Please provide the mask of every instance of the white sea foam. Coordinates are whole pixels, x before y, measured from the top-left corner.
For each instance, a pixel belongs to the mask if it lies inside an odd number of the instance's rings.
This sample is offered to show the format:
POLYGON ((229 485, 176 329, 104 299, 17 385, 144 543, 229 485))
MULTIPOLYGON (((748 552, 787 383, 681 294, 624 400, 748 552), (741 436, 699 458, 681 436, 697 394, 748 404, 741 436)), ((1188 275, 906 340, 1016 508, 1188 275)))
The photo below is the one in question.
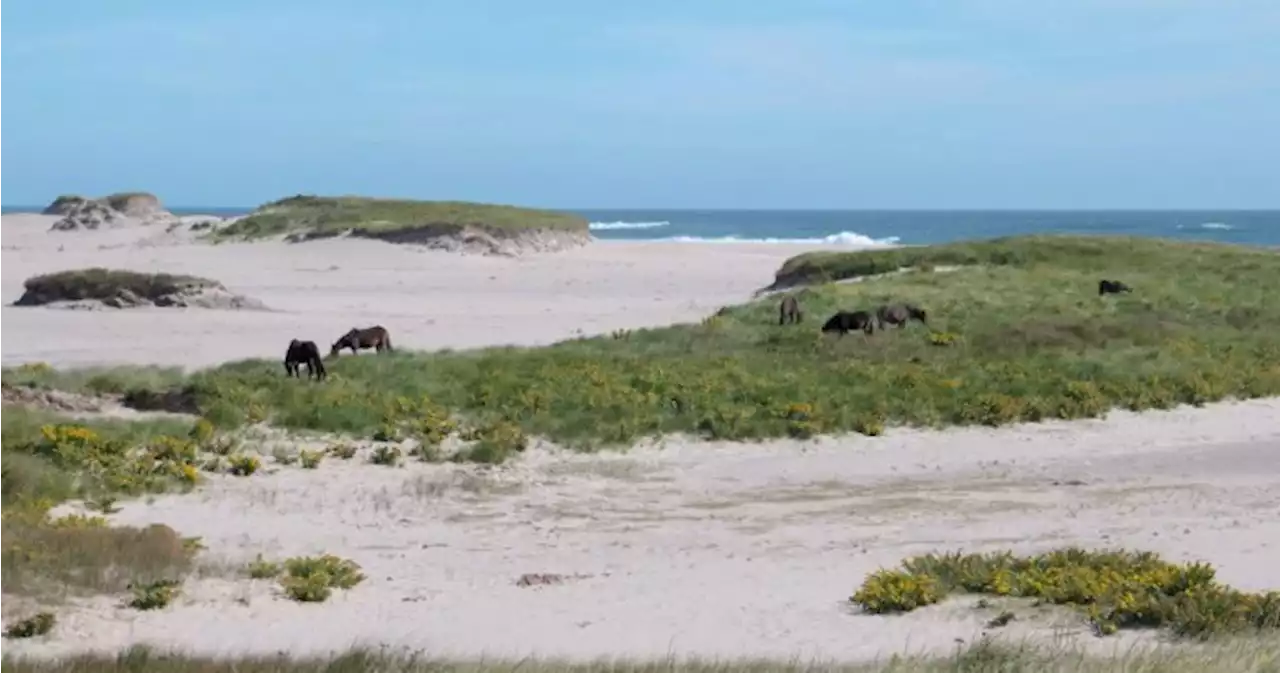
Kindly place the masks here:
POLYGON ((1217 230, 1233 230, 1236 228, 1232 225, 1227 223, 1217 222, 1209 222, 1196 225, 1179 225, 1178 229, 1194 229, 1217 230))
POLYGON ((613 222, 593 222, 589 224, 589 230, 634 230, 658 228, 669 226, 671 222, 665 221, 640 221, 636 222, 620 221, 613 222))
POLYGON ((900 238, 895 236, 878 239, 854 232, 842 232, 823 237, 803 238, 744 238, 736 236, 714 237, 677 236, 660 240, 675 242, 696 243, 752 243, 773 244, 784 243, 809 244, 853 245, 867 247, 888 247, 900 244, 900 238))

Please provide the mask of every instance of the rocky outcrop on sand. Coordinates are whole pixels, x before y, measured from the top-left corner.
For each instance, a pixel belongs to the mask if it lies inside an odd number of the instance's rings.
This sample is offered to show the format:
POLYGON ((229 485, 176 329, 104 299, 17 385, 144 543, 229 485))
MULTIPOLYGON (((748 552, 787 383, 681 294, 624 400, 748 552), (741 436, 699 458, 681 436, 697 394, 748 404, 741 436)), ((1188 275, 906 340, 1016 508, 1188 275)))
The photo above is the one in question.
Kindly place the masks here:
POLYGON ((13 305, 89 310, 138 308, 142 307, 265 310, 265 305, 258 300, 233 293, 217 281, 198 277, 167 274, 152 274, 97 268, 66 271, 29 278, 24 284, 25 292, 13 305))
POLYGON ((54 231, 91 230, 129 226, 152 226, 157 225, 170 226, 179 222, 178 218, 165 209, 157 197, 148 193, 131 192, 108 195, 99 199, 74 195, 61 195, 43 210, 43 214, 61 216, 50 228, 54 231))

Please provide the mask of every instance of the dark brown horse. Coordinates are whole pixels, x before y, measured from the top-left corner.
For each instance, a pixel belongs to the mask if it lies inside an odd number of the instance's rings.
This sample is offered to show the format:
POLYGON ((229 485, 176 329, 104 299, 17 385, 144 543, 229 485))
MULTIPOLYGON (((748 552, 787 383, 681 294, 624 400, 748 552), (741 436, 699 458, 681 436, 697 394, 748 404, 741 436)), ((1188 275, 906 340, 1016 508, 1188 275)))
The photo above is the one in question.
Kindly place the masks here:
POLYGON ((1120 281, 1104 280, 1099 281, 1099 288, 1098 293, 1100 297, 1106 294, 1111 294, 1128 293, 1132 292, 1132 288, 1120 281))
POLYGON ((327 375, 317 345, 312 341, 301 341, 293 338, 289 344, 284 361, 287 376, 300 377, 300 365, 306 364, 308 371, 308 378, 314 378, 322 381, 327 375))
POLYGON ((337 356, 342 348, 350 348, 353 354, 358 354, 358 350, 373 348, 378 354, 385 350, 389 352, 393 350, 389 333, 384 327, 379 325, 362 329, 353 328, 331 345, 331 356, 337 356))
POLYGON ((851 312, 841 311, 832 316, 820 330, 825 333, 836 332, 842 337, 849 331, 860 329, 870 336, 874 330, 873 317, 868 311, 860 310, 851 312))
POLYGON ((879 328, 884 331, 886 324, 897 325, 900 329, 905 327, 910 320, 915 319, 927 326, 927 312, 923 309, 912 304, 903 303, 899 304, 882 305, 876 309, 876 317, 879 328))
POLYGON ((793 295, 788 295, 781 300, 779 308, 779 325, 783 325, 788 323, 797 324, 802 321, 803 315, 799 303, 798 298, 793 295))

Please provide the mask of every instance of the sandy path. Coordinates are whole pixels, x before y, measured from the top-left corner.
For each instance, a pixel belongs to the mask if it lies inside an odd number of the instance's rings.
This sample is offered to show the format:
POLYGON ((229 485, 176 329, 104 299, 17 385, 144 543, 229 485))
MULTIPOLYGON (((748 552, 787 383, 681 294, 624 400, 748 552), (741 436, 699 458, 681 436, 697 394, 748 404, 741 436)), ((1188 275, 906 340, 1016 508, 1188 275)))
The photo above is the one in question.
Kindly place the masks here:
POLYGON ((210 245, 183 242, 158 230, 137 228, 94 232, 47 232, 52 216, 8 215, 3 222, 3 363, 42 361, 58 366, 113 363, 139 363, 202 366, 248 357, 279 357, 290 338, 306 338, 327 345, 351 327, 381 324, 391 330, 396 346, 416 349, 459 348, 504 344, 537 345, 585 334, 698 320, 726 304, 739 303, 770 281, 781 262, 799 252, 824 246, 783 244, 706 244, 598 242, 577 250, 512 259, 452 254, 372 241, 334 240, 299 244, 269 243, 210 245), (275 312, 171 310, 92 312, 7 306, 23 294, 22 281, 35 274, 91 266, 194 274, 217 279, 233 291, 265 301, 275 312))
MULTIPOLYGON (((428 649, 435 654, 507 656, 749 656, 869 659, 901 651, 948 650, 956 638, 973 639, 991 616, 963 601, 891 619, 857 615, 842 602, 868 573, 911 554, 960 548, 1033 550, 1068 545, 1143 547, 1182 560, 1205 559, 1220 567, 1220 579, 1246 589, 1274 588, 1280 543, 1280 401, 1269 400, 1139 415, 1117 412, 1104 421, 941 433, 906 431, 875 439, 856 437, 746 446, 669 443, 624 455, 570 456, 539 450, 518 464, 490 472, 413 464, 397 469, 329 459, 315 472, 289 467, 247 479, 221 478, 194 494, 126 504, 114 521, 133 524, 161 522, 206 540, 209 560, 240 564, 256 555, 334 553, 360 562, 370 578, 323 605, 298 605, 277 596, 270 582, 194 580, 177 606, 156 615, 120 609, 104 598, 62 618, 62 637, 49 643, 14 643, 15 651, 52 654, 87 648, 113 649, 139 641, 209 652, 318 652, 363 643, 428 649), (561 585, 522 589, 513 583, 526 572, 585 576, 561 585)), ((1108 651, 1152 637, 1128 635, 1101 641, 1086 634, 1077 618, 1026 611, 1005 632, 1011 637, 1069 637, 1083 646, 1108 651)))

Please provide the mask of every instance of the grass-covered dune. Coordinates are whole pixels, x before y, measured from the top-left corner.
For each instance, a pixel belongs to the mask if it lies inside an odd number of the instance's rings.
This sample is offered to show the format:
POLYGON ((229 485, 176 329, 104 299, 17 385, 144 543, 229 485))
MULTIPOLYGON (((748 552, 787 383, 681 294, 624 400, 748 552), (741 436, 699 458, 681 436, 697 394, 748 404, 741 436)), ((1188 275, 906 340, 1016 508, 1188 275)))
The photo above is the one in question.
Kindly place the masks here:
POLYGON ((79 302, 97 302, 110 308, 127 308, 139 306, 196 306, 214 308, 247 308, 260 307, 260 302, 231 294, 222 284, 214 280, 194 276, 163 273, 149 273, 95 267, 62 271, 31 277, 24 282, 24 294, 14 302, 14 306, 34 306, 55 305, 79 302))
POLYGON ((451 201, 420 201, 349 196, 331 197, 300 195, 278 200, 261 206, 248 216, 216 231, 213 236, 218 239, 250 239, 286 235, 297 241, 345 234, 396 241, 409 240, 419 241, 474 232, 500 239, 516 237, 533 233, 588 236, 588 222, 579 216, 551 211, 510 206, 451 201))
POLYGON ((801 254, 787 260, 776 272, 774 282, 766 291, 859 278, 913 268, 927 270, 939 267, 978 266, 1026 268, 1041 266, 1066 266, 1083 271, 1091 271, 1102 277, 1132 278, 1153 271, 1165 277, 1173 264, 1188 259, 1207 266, 1215 264, 1263 264, 1276 256, 1277 251, 1260 248, 1148 238, 1095 236, 1029 235, 924 246, 916 246, 849 252, 817 251, 801 254))
POLYGON ((109 301, 129 294, 145 299, 155 299, 160 297, 198 289, 221 287, 216 281, 193 276, 162 273, 145 273, 95 267, 93 268, 68 270, 35 276, 24 281, 25 294, 14 303, 20 306, 40 305, 60 301, 92 300, 109 301))
MULTIPOLYGON (((1280 394, 1280 301, 1272 289, 1280 285, 1280 255, 1259 249, 1126 238, 1032 237, 910 249, 916 269, 976 259, 981 262, 944 273, 922 270, 799 290, 807 318, 801 326, 777 326, 777 297, 726 308, 702 322, 562 342, 548 347, 344 357, 331 363, 329 381, 313 386, 283 377, 275 359, 233 362, 171 382, 221 426, 265 419, 287 427, 368 434, 443 409, 462 417, 513 422, 528 432, 575 445, 623 444, 648 436, 680 432, 733 440, 855 431, 876 435, 887 425, 1000 424, 1056 418, 1095 417, 1117 407, 1137 410, 1280 394), (872 335, 822 336, 818 328, 827 315, 840 308, 866 308, 891 300, 912 301, 928 308, 932 331, 917 324, 872 335), (1096 296, 1099 277, 1121 278, 1136 289, 1131 295, 1096 296)), ((6 370, 5 382, 76 388, 90 381, 82 374, 31 369, 25 374, 6 370)), ((847 276, 883 269, 883 250, 840 257, 847 276)), ((126 373, 97 373, 92 380, 105 387, 126 373)))

